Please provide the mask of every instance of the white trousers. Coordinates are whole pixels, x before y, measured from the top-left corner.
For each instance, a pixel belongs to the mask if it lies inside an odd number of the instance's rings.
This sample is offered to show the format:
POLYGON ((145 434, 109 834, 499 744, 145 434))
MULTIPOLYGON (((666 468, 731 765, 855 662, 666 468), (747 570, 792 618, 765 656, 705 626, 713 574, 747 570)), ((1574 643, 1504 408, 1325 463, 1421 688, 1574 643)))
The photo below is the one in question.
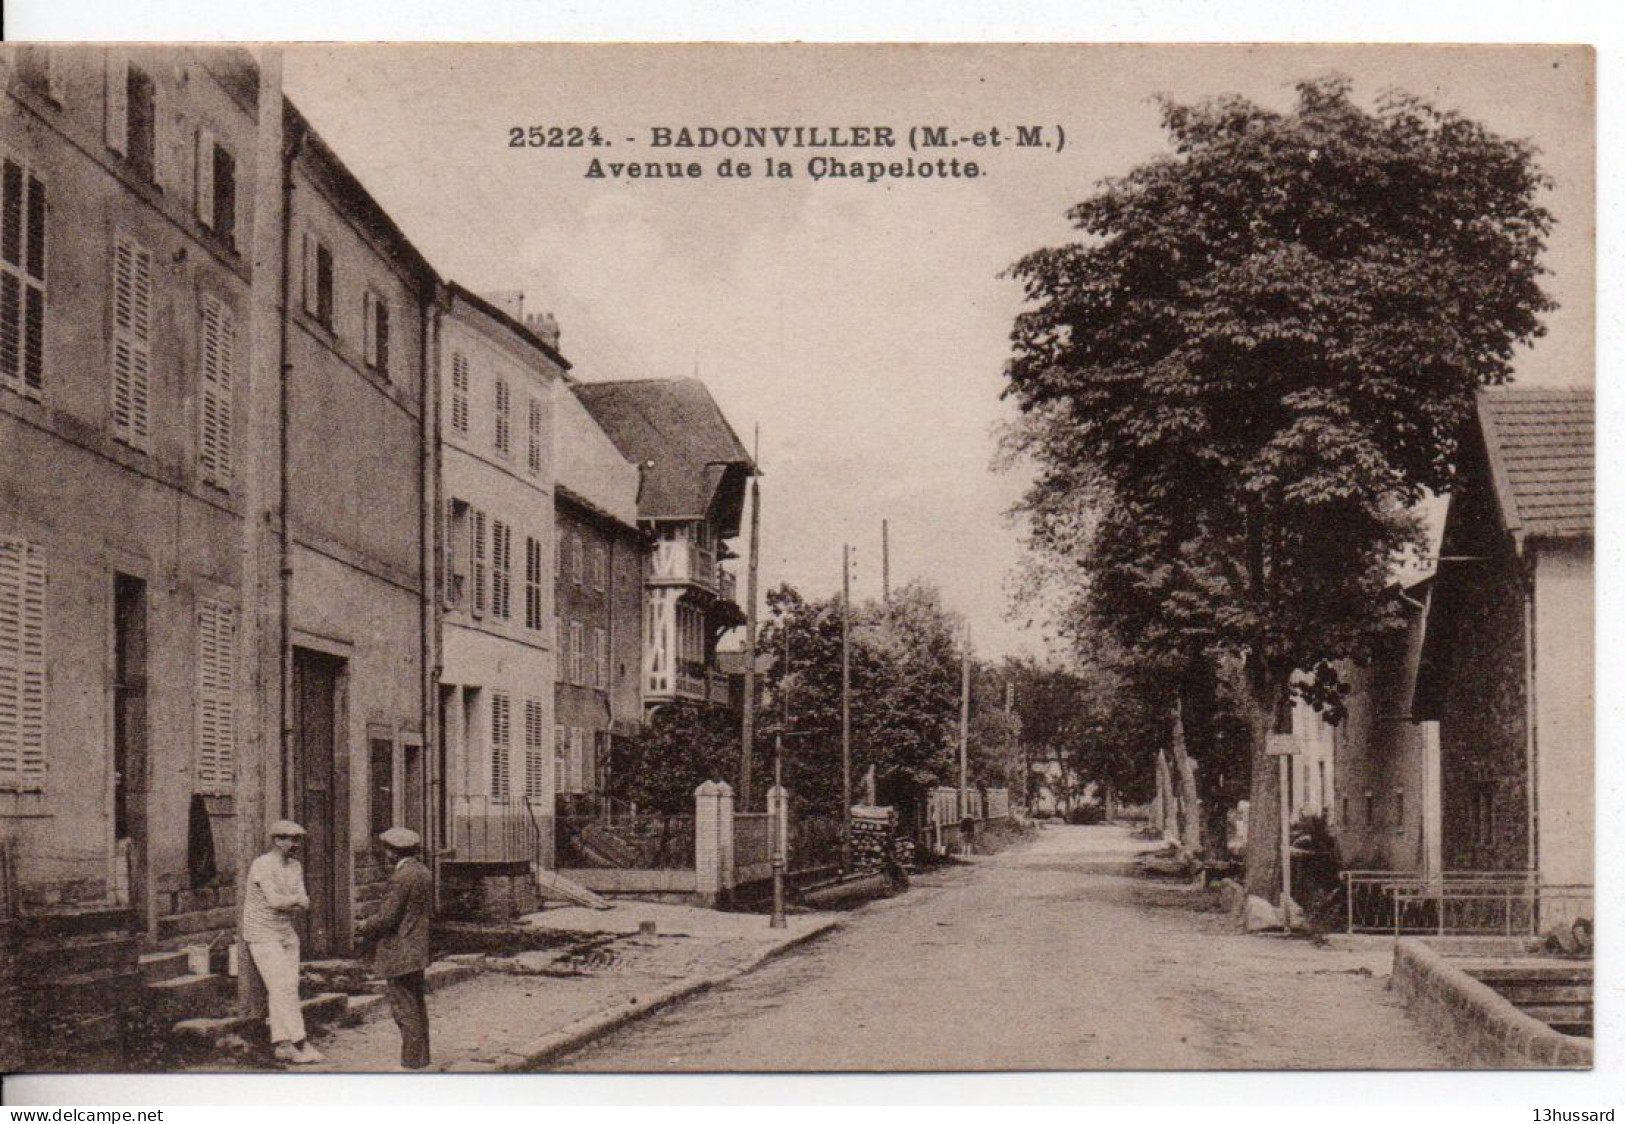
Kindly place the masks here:
POLYGON ((248 946, 257 969, 266 987, 268 999, 270 1037, 273 1043, 288 1042, 297 1043, 306 1040, 306 1031, 299 1000, 299 941, 297 936, 290 936, 277 941, 251 942, 248 946))

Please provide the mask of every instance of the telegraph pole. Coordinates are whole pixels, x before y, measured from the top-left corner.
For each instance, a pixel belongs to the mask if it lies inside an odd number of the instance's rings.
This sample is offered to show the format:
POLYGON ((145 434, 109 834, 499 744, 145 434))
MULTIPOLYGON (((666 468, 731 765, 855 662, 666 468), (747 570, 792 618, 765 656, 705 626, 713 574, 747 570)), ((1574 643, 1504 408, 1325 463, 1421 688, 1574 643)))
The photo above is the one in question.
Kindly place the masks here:
POLYGON ((970 700, 970 672, 971 628, 968 618, 965 625, 962 659, 959 755, 959 794, 960 816, 963 821, 969 810, 968 793, 968 735, 970 700))
POLYGON ((789 616, 787 612, 783 618, 783 663, 780 676, 782 712, 779 732, 775 735, 774 754, 774 786, 777 792, 776 817, 771 826, 773 832, 772 871, 772 911, 770 919, 770 928, 782 929, 787 927, 785 912, 785 882, 787 862, 786 843, 788 807, 782 780, 783 740, 789 729, 790 713, 790 651, 789 616))
POLYGON ((850 545, 843 545, 842 640, 841 750, 842 758, 842 855, 843 873, 851 869, 851 835, 850 826, 851 790, 850 686, 850 545))
POLYGON ((889 554, 889 525, 888 520, 882 519, 882 570, 883 592, 883 604, 890 608, 890 577, 889 554))
POLYGON ((747 582, 746 639, 742 725, 742 747, 739 778, 739 807, 747 813, 751 807, 753 756, 755 731, 758 576, 760 515, 759 470, 759 424, 754 443, 750 501, 751 510, 750 541, 747 582))

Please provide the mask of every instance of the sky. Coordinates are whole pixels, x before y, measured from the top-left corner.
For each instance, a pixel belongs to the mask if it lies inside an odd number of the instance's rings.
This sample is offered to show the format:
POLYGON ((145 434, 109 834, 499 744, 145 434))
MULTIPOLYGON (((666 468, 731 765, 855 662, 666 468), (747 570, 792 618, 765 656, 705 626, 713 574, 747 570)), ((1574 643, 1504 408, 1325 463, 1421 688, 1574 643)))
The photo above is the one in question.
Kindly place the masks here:
MULTIPOLYGON (((528 311, 553 311, 576 376, 588 380, 700 375, 747 445, 760 428, 763 589, 785 580, 816 596, 839 589, 842 543, 855 546, 854 596, 880 594, 882 518, 889 521, 892 583, 925 578, 970 619, 979 655, 1039 651, 1043 635, 1009 615, 1010 575, 1022 557, 1019 527, 1006 516, 1026 485, 1021 472, 992 472, 999 429, 1014 413, 999 397, 1020 288, 1002 273, 1027 251, 1071 239, 1065 212, 1097 183, 1165 150, 1155 97, 1191 100, 1233 92, 1287 110, 1294 80, 1335 71, 1350 75, 1362 101, 1394 86, 1473 116, 1500 134, 1531 139, 1555 185, 1544 201, 1557 217, 1546 284, 1561 307, 1547 319, 1549 334, 1519 360, 1520 383, 1587 386, 1593 382, 1594 162, 1591 57, 1580 49, 1479 47, 346 46, 288 48, 286 92, 441 273, 476 291, 523 290, 528 311), (953 136, 1025 124, 1064 129, 1063 148, 952 150, 983 165, 982 177, 869 183, 805 178, 807 151, 734 151, 759 170, 751 180, 717 178, 713 167, 727 152, 651 150, 651 127, 777 125, 945 125, 953 136), (701 180, 587 179, 591 157, 610 162, 679 158, 707 165, 701 180), (610 146, 595 150, 508 147, 510 127, 596 125, 610 146), (790 161, 794 179, 763 179, 759 165, 768 154, 790 161)), ((906 160, 906 147, 841 155, 906 160)))

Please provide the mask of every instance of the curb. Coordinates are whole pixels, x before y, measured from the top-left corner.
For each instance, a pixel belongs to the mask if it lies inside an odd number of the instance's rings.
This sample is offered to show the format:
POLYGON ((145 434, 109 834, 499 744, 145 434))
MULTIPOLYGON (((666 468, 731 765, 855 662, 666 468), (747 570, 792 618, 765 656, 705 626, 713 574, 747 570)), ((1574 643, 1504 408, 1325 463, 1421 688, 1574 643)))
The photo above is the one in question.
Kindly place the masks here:
POLYGON ((586 1016, 487 1062, 469 1060, 447 1063, 444 1072, 518 1072, 533 1069, 575 1052, 614 1031, 682 1001, 743 976, 781 955, 843 927, 844 920, 830 917, 793 938, 772 946, 738 966, 707 976, 682 981, 662 987, 646 998, 633 997, 626 1007, 586 1016))

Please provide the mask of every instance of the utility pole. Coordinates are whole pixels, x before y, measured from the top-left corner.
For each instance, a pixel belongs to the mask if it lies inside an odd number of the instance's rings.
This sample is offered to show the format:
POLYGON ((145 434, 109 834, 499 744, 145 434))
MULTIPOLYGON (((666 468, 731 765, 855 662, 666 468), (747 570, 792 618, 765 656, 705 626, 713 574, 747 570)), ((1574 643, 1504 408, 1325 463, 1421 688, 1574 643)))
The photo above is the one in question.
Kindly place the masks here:
POLYGON ((751 510, 750 539, 747 580, 746 639, 742 725, 742 747, 739 778, 739 807, 748 813, 751 807, 753 758, 755 732, 758 576, 760 516, 759 469, 759 424, 755 432, 750 501, 751 510))
POLYGON ((773 898, 770 928, 782 929, 788 927, 785 915, 786 839, 787 795, 783 789, 782 772, 784 735, 789 731, 790 715, 790 619, 787 612, 782 620, 783 640, 783 662, 780 677, 782 711, 779 732, 775 735, 774 758, 774 786, 778 793, 776 822, 771 825, 774 835, 772 858, 772 886, 773 898))
POLYGON ((883 590, 883 604, 889 608, 890 604, 890 577, 889 554, 889 525, 888 520, 882 519, 882 568, 883 590))
POLYGON ((841 748, 842 760, 842 859, 843 873, 851 869, 851 836, 850 823, 851 799, 850 681, 850 545, 843 545, 842 640, 841 748))
POLYGON ((968 734, 970 703, 970 671, 971 629, 968 618, 965 625, 962 659, 959 755, 959 794, 960 816, 962 820, 968 815, 969 808, 968 795, 968 734))

